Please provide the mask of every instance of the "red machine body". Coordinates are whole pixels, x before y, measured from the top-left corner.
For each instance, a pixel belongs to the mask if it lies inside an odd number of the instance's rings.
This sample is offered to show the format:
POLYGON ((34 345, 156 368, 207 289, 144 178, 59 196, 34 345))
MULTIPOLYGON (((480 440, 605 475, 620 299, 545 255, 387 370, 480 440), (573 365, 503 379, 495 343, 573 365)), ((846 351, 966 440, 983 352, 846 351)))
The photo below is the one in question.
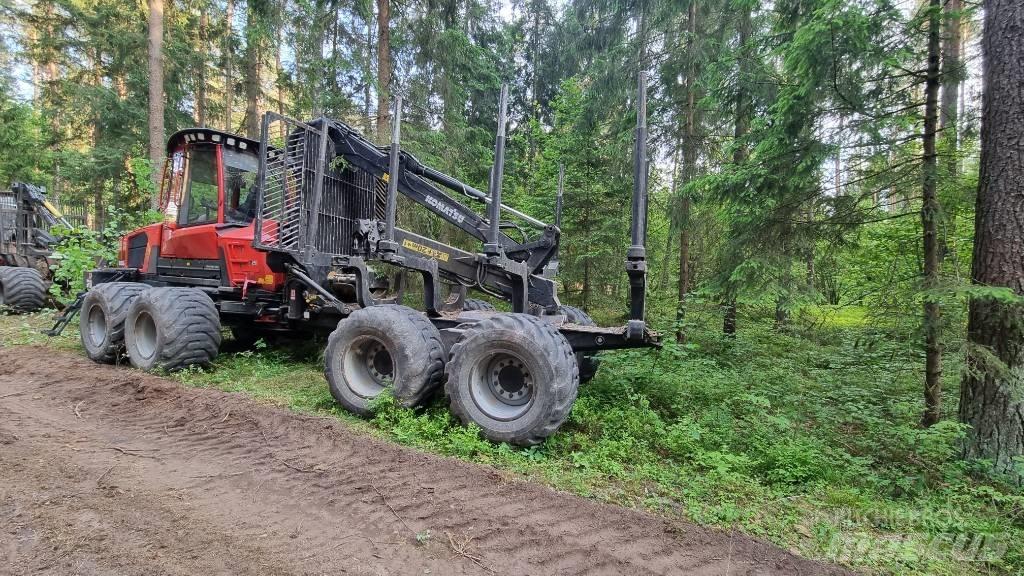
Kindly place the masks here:
POLYGON ((133 230, 121 239, 118 266, 137 270, 142 274, 157 280, 164 279, 175 284, 193 284, 199 287, 242 290, 242 298, 248 290, 254 288, 275 292, 282 289, 285 274, 271 270, 267 262, 267 253, 253 248, 258 193, 256 184, 259 144, 251 140, 211 129, 193 128, 178 132, 169 139, 168 155, 161 187, 160 206, 165 221, 133 230))

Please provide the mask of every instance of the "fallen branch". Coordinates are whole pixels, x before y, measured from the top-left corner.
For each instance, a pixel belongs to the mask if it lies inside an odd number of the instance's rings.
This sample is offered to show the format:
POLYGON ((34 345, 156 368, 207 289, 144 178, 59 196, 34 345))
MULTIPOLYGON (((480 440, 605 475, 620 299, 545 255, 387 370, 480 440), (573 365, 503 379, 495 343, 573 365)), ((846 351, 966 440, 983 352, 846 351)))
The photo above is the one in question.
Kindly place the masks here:
POLYGON ((95 484, 100 485, 101 480, 108 474, 117 466, 116 462, 115 464, 111 465, 101 476, 96 479, 95 484))
POLYGON ((375 546, 382 544, 399 545, 405 542, 393 541, 376 541, 358 532, 353 532, 353 533, 344 535, 336 539, 339 542, 329 550, 335 550, 343 545, 348 538, 356 537, 364 539, 375 546))
POLYGON ((418 533, 410 527, 406 522, 389 503, 384 495, 375 485, 371 484, 371 486, 377 494, 381 497, 383 502, 397 519, 412 533, 415 534, 418 533))
POLYGON ((461 542, 457 542, 455 538, 451 532, 446 531, 445 533, 448 538, 451 550, 457 555, 467 559, 486 571, 495 574, 495 570, 485 565, 480 557, 474 555, 469 553, 470 545, 473 538, 466 536, 461 542))
POLYGON ((242 475, 249 473, 248 471, 242 471, 238 472, 226 473, 221 473, 210 475, 204 475, 190 476, 190 478, 197 479, 206 479, 224 477, 232 477, 242 475))
POLYGON ((81 419, 83 418, 81 413, 80 410, 81 405, 84 403, 84 400, 77 403, 74 408, 74 412, 77 418, 81 419))
POLYGON ((276 460, 291 469, 303 473, 322 473, 326 471, 316 468, 315 466, 308 468, 301 468, 294 465, 282 459, 275 456, 276 460))
POLYGON ((127 449, 115 446, 109 446, 108 449, 115 450, 125 455, 143 458, 147 458, 156 459, 156 457, 154 456, 143 454, 138 454, 134 452, 139 452, 139 450, 127 449))
POLYGON ((0 395, 0 399, 14 396, 26 393, 32 390, 33 389, 27 389, 21 391, 0 395))

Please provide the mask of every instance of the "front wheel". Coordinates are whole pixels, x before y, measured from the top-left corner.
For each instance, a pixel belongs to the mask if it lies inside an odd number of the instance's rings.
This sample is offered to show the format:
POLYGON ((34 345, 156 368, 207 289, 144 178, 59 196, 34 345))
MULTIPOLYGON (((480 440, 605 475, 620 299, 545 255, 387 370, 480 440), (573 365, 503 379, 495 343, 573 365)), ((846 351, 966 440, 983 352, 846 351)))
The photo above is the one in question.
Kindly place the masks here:
POLYGON ((579 383, 579 374, 575 356, 569 342, 552 325, 535 316, 524 314, 499 314, 471 325, 452 348, 445 389, 450 401, 451 411, 465 424, 472 422, 480 427, 484 436, 490 440, 525 446, 537 444, 555 432, 567 417, 577 395, 579 383))
POLYGON ((152 288, 144 293, 131 304, 125 324, 125 343, 127 352, 133 366, 146 371, 161 369, 172 371, 194 366, 207 366, 217 357, 221 340, 221 326, 217 309, 211 298, 202 290, 191 288, 152 288))
POLYGON ((149 289, 148 285, 131 282, 110 282, 96 285, 88 291, 81 306, 79 326, 82 344, 87 356, 96 363, 113 363, 122 355, 124 348, 125 321, 131 305, 139 295, 149 289))
POLYGON ((371 415, 370 402, 389 387, 401 406, 412 407, 421 403, 440 385, 447 356, 438 330, 423 313, 403 305, 374 305, 357 311, 339 322, 338 326, 330 335, 325 353, 325 373, 332 396, 348 411, 363 416, 371 415))

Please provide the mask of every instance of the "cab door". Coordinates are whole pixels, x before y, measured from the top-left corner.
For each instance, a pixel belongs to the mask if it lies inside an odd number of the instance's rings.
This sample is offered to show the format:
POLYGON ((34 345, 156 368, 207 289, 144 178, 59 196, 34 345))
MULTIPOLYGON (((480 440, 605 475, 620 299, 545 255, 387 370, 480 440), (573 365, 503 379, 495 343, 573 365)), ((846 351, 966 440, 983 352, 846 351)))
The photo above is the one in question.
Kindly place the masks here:
POLYGON ((222 146, 214 144, 200 143, 188 145, 185 149, 184 173, 181 179, 181 203, 177 210, 176 220, 164 227, 164 236, 162 240, 161 258, 220 261, 216 228, 223 220, 224 207, 223 198, 222 146))

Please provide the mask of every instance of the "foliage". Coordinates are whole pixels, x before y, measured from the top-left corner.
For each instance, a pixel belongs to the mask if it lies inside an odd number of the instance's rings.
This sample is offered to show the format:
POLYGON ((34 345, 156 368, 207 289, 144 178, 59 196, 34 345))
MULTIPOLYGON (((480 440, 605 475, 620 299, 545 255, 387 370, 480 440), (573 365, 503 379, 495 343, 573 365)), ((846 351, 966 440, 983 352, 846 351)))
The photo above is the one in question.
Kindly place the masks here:
POLYGON ((35 182, 45 182, 49 179, 47 173, 50 167, 50 158, 43 141, 41 119, 37 111, 30 106, 11 99, 5 80, 0 80, 0 149, 8 152, 0 156, 0 184, 16 181, 35 182))
POLYGON ((53 257, 60 263, 54 270, 54 282, 51 286, 51 292, 58 298, 73 297, 85 288, 84 276, 87 271, 106 265, 117 265, 121 236, 126 232, 161 219, 161 214, 151 211, 133 215, 111 210, 106 227, 100 233, 84 227, 66 228, 62 226, 54 227, 53 231, 60 239, 53 253, 53 257))

